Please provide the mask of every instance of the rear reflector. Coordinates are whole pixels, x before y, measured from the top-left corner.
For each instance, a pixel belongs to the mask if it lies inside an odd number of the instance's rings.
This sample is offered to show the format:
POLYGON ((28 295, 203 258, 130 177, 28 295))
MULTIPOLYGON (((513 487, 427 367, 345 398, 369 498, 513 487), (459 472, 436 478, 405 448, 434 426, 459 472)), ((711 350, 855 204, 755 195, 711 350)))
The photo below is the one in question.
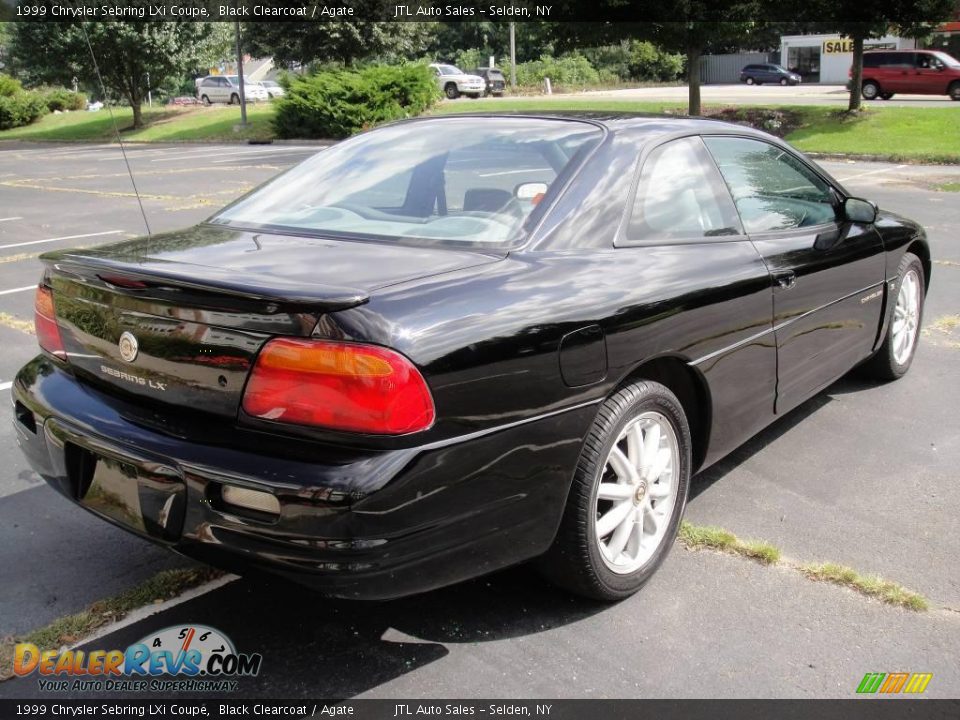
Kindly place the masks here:
POLYGON ((279 515, 280 511, 280 505, 278 500, 273 494, 241 487, 229 485, 223 485, 221 496, 224 503, 235 506, 270 514, 279 515))
POLYGON ((52 292, 49 287, 39 285, 35 297, 35 329, 39 344, 41 348, 62 359, 66 359, 66 354, 56 320, 52 292))
POLYGON ((243 410, 251 416, 282 422, 354 432, 397 435, 424 430, 432 425, 435 415, 433 400, 423 377, 408 359, 396 352, 382 347, 351 343, 279 338, 267 343, 260 353, 243 397, 243 410))

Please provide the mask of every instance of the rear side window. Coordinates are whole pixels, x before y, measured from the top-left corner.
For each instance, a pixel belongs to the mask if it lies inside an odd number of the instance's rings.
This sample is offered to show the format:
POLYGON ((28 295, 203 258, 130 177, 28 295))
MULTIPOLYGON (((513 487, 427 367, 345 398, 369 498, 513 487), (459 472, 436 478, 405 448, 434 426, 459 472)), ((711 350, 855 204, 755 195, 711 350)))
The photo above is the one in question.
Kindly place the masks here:
POLYGON ((783 149, 762 141, 743 138, 714 136, 704 139, 718 166, 729 188, 746 232, 751 233, 798 228, 823 224, 835 221, 836 215, 834 195, 829 185, 801 161, 783 149))
POLYGON ((643 164, 625 234, 628 243, 679 240, 692 240, 716 236, 742 234, 740 224, 728 193, 700 139, 695 137, 671 141, 653 150, 643 164))

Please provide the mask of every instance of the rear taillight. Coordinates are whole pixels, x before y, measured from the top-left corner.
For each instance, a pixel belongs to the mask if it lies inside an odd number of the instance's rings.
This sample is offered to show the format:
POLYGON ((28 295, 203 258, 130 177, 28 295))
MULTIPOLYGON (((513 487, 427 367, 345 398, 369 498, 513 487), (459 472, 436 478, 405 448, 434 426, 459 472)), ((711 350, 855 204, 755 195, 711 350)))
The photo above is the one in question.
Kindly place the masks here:
POLYGON ((433 400, 424 378, 408 359, 396 352, 382 347, 353 343, 278 338, 268 342, 260 352, 245 391, 242 405, 245 412, 251 416, 282 422, 354 432, 395 435, 419 431, 430 427, 436 417, 433 400))
POLYGON ((59 327, 56 321, 52 292, 49 287, 39 285, 35 297, 35 330, 40 347, 50 353, 65 360, 66 354, 61 337, 59 327))

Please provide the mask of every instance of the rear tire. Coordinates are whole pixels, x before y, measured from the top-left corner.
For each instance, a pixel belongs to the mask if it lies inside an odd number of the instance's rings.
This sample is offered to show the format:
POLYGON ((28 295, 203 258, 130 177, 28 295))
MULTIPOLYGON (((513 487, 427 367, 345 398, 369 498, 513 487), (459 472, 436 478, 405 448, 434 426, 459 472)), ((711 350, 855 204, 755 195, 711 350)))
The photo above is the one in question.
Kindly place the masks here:
POLYGON ((673 546, 687 500, 691 465, 691 437, 688 423, 678 399, 667 387, 647 380, 626 386, 603 403, 590 430, 579 459, 558 534, 551 549, 537 561, 538 568, 547 579, 576 594, 605 601, 621 600, 636 592, 652 576, 673 546))
POLYGON ((753 78, 749 77, 745 79, 745 81, 747 85, 753 85, 755 82, 753 78))
POLYGON ((203 95, 202 94, 201 99, 202 104, 206 106, 210 106, 211 102, 208 96, 207 95, 203 95))
POLYGON ((960 81, 955 81, 949 86, 948 93, 952 101, 960 101, 960 81))
POLYGON ((924 269, 920 259, 912 253, 905 253, 898 268, 897 280, 890 294, 895 304, 883 343, 877 352, 863 367, 865 374, 878 380, 896 380, 906 374, 913 360, 919 339, 925 295, 924 269))
POLYGON ((861 91, 863 99, 874 100, 881 94, 881 90, 879 84, 871 80, 863 82, 861 91))

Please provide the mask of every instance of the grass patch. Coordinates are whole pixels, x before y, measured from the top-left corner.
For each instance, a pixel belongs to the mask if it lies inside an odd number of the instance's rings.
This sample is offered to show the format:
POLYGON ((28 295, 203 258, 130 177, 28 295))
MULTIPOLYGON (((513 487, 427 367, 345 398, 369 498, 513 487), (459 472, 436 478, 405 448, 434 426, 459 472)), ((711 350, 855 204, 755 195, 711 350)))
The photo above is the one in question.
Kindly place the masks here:
MULTIPOLYGON (((953 108, 872 107, 854 115, 832 106, 737 106, 705 105, 705 114, 723 119, 746 122, 782 136, 801 150, 829 154, 872 156, 898 161, 959 163, 960 159, 960 114, 953 108)), ((248 106, 249 126, 241 131, 233 130, 241 115, 238 106, 145 108, 144 113, 145 127, 136 131, 129 129, 132 116, 130 108, 113 108, 124 140, 140 142, 269 140, 274 137, 271 122, 274 112, 273 105, 265 103, 248 106)), ((554 112, 585 111, 683 115, 687 105, 673 101, 634 101, 585 95, 555 98, 547 96, 461 101, 442 103, 430 112, 435 115, 494 112, 554 112)), ((113 141, 114 135, 109 114, 103 110, 94 114, 81 111, 46 116, 32 125, 0 132, 0 139, 80 141, 113 141)), ((960 191, 960 182, 947 182, 937 188, 944 191, 960 191)))
POLYGON ((758 540, 742 541, 732 533, 721 528, 710 526, 697 526, 683 521, 679 533, 679 538, 689 549, 711 549, 739 555, 753 559, 764 564, 775 564, 780 561, 781 554, 779 549, 767 542, 758 540))
POLYGON ((960 182, 947 182, 936 185, 935 188, 937 191, 950 192, 960 192, 960 182))
POLYGON ((806 564, 799 567, 800 571, 809 578, 847 587, 867 596, 876 598, 886 603, 917 611, 924 611, 928 609, 928 601, 921 595, 911 591, 898 584, 875 575, 863 575, 851 568, 832 563, 806 564))
POLYGON ((960 161, 960 114, 955 109, 930 107, 917 108, 897 107, 871 108, 854 115, 834 109, 815 107, 800 111, 805 116, 803 125, 785 138, 799 149, 811 152, 877 156, 896 161, 900 160, 955 163, 960 161))
MULTIPOLYGON (((272 126, 273 108, 270 104, 248 105, 247 112, 249 126, 236 132, 233 127, 240 122, 240 106, 185 107, 144 108, 143 115, 145 126, 137 131, 132 129, 132 112, 130 108, 114 107, 112 111, 123 140, 135 142, 195 141, 231 141, 255 139, 264 140, 273 138, 272 126)), ((31 125, 0 132, 0 140, 24 140, 110 142, 116 139, 110 113, 105 109, 98 112, 80 111, 46 116, 31 125)))
POLYGON ((953 314, 939 317, 929 324, 927 329, 945 333, 949 333, 958 327, 960 327, 960 314, 953 314))
POLYGON ((32 335, 36 333, 33 322, 24 320, 5 312, 0 312, 0 325, 32 335))
MULTIPOLYGON (((709 549, 750 558, 766 565, 781 565, 797 571, 811 579, 846 586, 864 595, 878 599, 886 603, 917 611, 928 610, 928 602, 923 596, 877 575, 863 575, 851 568, 832 563, 798 565, 789 560, 783 560, 779 549, 770 543, 755 540, 743 541, 729 531, 715 526, 698 526, 683 521, 679 531, 679 539, 689 550, 709 549)), ((956 316, 959 324, 960 316, 956 316)))
MULTIPOLYGON (((951 108, 913 108, 895 107, 871 108, 853 116, 834 106, 792 106, 770 107, 704 105, 705 114, 723 119, 747 121, 771 132, 784 135, 787 140, 803 151, 833 154, 878 156, 893 160, 960 163, 960 113, 951 108), (783 121, 768 126, 766 119, 771 113, 784 115, 783 121)), ((547 97, 444 103, 434 110, 435 114, 508 111, 553 112, 584 110, 684 114, 687 105, 674 102, 649 102, 602 99, 587 95, 580 97, 551 98, 547 97)))
POLYGON ((33 643, 41 650, 55 650, 78 642, 98 628, 121 619, 134 610, 151 604, 163 602, 183 593, 187 590, 222 576, 222 572, 212 568, 203 567, 199 568, 168 570, 158 573, 137 586, 113 597, 98 601, 78 613, 59 618, 45 626, 18 637, 7 637, 0 640, 0 681, 11 678, 14 645, 22 642, 33 643))

